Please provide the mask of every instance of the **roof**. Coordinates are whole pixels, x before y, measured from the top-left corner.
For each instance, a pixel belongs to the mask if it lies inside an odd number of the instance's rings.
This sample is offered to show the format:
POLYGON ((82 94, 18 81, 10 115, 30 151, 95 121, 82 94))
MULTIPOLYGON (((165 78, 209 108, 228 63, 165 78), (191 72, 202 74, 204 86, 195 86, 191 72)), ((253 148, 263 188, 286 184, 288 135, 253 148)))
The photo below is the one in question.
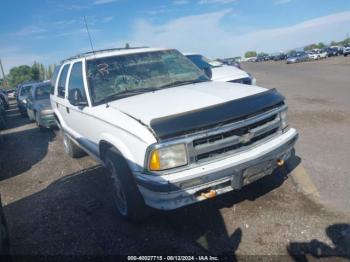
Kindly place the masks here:
POLYGON ((34 87, 38 87, 46 85, 50 83, 50 80, 44 80, 46 81, 34 83, 33 86, 34 87))
POLYGON ((61 61, 61 63, 65 63, 65 62, 79 59, 84 58, 90 60, 88 59, 93 59, 105 57, 122 55, 138 53, 151 52, 161 51, 166 50, 170 50, 166 48, 159 48, 139 47, 131 47, 129 48, 121 48, 105 49, 93 51, 88 52, 76 55, 67 59, 61 61))

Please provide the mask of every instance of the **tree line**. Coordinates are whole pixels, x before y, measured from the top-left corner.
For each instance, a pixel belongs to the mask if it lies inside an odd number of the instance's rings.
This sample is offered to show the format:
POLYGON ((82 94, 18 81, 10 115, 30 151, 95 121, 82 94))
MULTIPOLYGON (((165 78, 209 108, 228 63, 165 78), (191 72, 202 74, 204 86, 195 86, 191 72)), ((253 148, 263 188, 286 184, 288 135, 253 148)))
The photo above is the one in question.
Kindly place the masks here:
MULTIPOLYGON (((304 51, 308 51, 314 49, 321 49, 326 47, 327 45, 322 42, 317 43, 319 44, 315 43, 311 44, 304 47, 304 51)), ((332 41, 330 44, 330 46, 343 46, 350 45, 350 38, 346 38, 346 39, 336 42, 338 41, 332 41)), ((265 54, 266 53, 258 53, 255 51, 247 51, 244 56, 247 58, 254 57, 265 54)))
MULTIPOLYGON (((24 82, 35 81, 42 81, 46 80, 51 79, 55 66, 54 64, 50 65, 46 67, 42 64, 35 61, 34 62, 32 66, 25 65, 21 65, 16 67, 11 68, 9 72, 6 77, 7 85, 8 83, 7 87, 15 87, 19 84, 24 82)), ((5 85, 4 79, 0 79, 0 87, 5 88, 6 83, 5 85)))

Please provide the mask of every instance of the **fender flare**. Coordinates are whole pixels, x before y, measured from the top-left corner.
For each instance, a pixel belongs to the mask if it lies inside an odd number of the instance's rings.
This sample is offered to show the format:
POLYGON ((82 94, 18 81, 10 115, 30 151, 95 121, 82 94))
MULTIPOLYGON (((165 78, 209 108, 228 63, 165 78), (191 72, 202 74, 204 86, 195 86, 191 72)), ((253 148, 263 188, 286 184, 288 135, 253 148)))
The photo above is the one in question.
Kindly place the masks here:
POLYGON ((118 138, 110 134, 102 133, 99 140, 99 153, 101 161, 104 162, 104 154, 107 148, 112 147, 113 147, 119 151, 124 158, 128 164, 131 170, 140 170, 140 166, 137 165, 135 159, 133 155, 126 145, 118 138))

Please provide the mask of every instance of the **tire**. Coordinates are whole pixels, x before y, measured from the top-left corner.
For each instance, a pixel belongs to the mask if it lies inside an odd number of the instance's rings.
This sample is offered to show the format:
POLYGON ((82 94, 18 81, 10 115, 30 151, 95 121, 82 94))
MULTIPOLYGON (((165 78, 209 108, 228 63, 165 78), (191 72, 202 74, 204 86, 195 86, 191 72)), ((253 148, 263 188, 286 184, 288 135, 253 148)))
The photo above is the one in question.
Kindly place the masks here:
POLYGON ((126 161, 122 155, 115 148, 111 148, 107 150, 104 160, 105 165, 107 170, 107 174, 110 181, 110 188, 113 199, 116 209, 121 216, 125 219, 131 222, 140 222, 146 218, 151 214, 151 209, 144 202, 144 200, 136 184, 130 169, 126 161))
POLYGON ((62 131, 63 141, 65 152, 72 158, 79 158, 87 154, 77 145, 75 143, 66 133, 62 131))
POLYGON ((10 254, 10 244, 9 240, 8 229, 6 220, 2 206, 1 201, 1 197, 0 199, 0 240, 0 256, 6 256, 10 254))

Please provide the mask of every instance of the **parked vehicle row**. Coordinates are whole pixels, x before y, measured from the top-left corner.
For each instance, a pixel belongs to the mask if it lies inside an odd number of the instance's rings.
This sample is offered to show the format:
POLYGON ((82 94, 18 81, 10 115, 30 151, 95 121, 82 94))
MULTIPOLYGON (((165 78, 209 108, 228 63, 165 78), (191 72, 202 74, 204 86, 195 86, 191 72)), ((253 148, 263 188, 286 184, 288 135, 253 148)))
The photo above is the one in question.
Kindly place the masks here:
POLYGON ((17 92, 17 105, 19 110, 23 117, 28 117, 32 121, 36 122, 38 128, 42 131, 56 126, 56 122, 53 113, 50 102, 50 91, 51 89, 50 80, 42 82, 36 83, 26 83, 19 86, 17 92))
MULTIPOLYGON (((208 199, 233 190, 238 190, 254 181, 270 174, 290 157, 298 136, 297 131, 289 126, 287 118, 287 107, 284 97, 274 89, 270 90, 257 86, 221 81, 211 81, 206 71, 198 67, 181 53, 173 49, 137 48, 103 50, 81 54, 65 60, 55 69, 51 82, 52 86, 50 99, 55 118, 63 134, 63 145, 67 154, 74 158, 83 155, 85 151, 106 167, 110 181, 110 188, 116 208, 123 217, 134 221, 142 220, 152 208, 170 210, 208 199)), ((215 65, 211 67, 215 75, 215 65)))
POLYGON ((273 60, 275 61, 286 60, 286 63, 293 63, 311 60, 315 60, 324 59, 328 57, 342 55, 347 56, 350 52, 350 46, 339 47, 341 46, 330 46, 320 49, 315 49, 308 51, 299 51, 293 50, 288 53, 282 53, 270 54, 262 53, 255 57, 251 57, 245 60, 251 62, 259 62, 273 60))

